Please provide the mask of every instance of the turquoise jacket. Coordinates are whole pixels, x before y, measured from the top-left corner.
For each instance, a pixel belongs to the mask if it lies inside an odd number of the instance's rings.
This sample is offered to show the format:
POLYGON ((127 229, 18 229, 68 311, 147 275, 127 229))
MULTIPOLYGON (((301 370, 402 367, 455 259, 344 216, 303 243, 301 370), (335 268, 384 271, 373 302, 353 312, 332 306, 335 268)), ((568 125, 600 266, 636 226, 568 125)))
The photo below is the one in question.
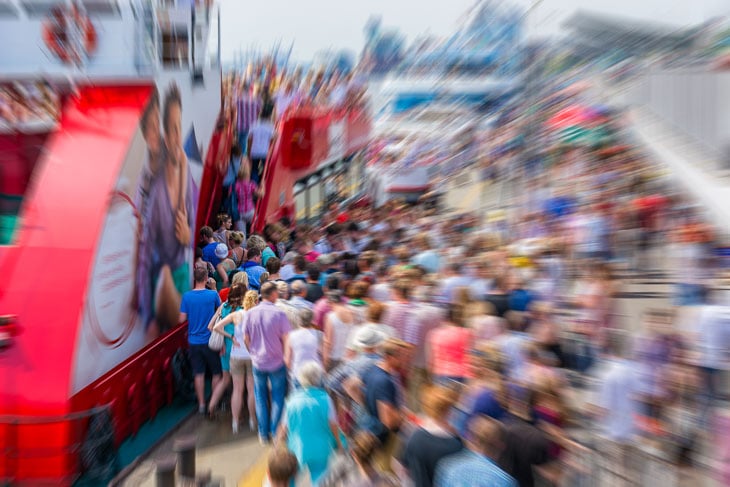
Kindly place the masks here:
POLYGON ((307 467, 314 483, 326 472, 329 460, 336 447, 336 442, 330 427, 330 419, 335 417, 331 400, 325 391, 320 388, 304 388, 296 391, 290 395, 286 402, 285 410, 288 433, 288 447, 297 458, 302 468, 307 467))

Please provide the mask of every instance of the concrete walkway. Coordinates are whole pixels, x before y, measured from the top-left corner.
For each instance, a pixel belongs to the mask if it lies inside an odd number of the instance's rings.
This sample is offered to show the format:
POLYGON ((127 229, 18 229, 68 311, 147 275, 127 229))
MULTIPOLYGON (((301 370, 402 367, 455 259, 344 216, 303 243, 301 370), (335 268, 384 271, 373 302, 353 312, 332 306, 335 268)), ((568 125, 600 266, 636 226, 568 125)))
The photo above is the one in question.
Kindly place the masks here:
MULTIPOLYGON (((197 438, 196 461, 196 473, 201 474, 209 471, 213 479, 219 480, 221 486, 232 487, 240 485, 260 485, 265 475, 265 461, 267 449, 259 444, 256 434, 247 431, 235 436, 230 432, 230 415, 224 413, 219 420, 211 421, 199 416, 191 417, 172 435, 153 450, 145 460, 139 463, 119 485, 126 487, 155 487, 156 462, 172 455, 175 440, 185 436, 193 435, 197 438)), ((181 481, 177 485, 184 485, 181 481)))

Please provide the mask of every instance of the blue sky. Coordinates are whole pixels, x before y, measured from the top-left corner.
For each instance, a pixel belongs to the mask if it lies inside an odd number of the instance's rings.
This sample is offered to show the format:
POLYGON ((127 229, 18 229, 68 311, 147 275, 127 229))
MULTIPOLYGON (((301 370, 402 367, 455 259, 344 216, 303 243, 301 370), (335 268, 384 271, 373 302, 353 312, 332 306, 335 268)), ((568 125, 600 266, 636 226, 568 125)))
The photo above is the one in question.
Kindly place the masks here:
MULTIPOLYGON (((230 0, 219 0, 221 7, 222 56, 224 60, 231 60, 236 49, 256 46, 267 49, 279 40, 287 47, 294 41, 293 57, 298 60, 310 60, 317 51, 330 48, 345 48, 360 52, 364 38, 363 27, 370 14, 381 15, 385 27, 397 27, 410 39, 426 32, 437 35, 446 35, 454 31, 462 14, 474 4, 473 0, 230 0)), ((701 22, 711 17, 730 14, 730 0, 542 0, 532 12, 528 21, 528 29, 533 36, 560 33, 560 23, 577 9, 679 25, 701 22)), ((529 6, 536 0, 512 0, 513 5, 529 6)))

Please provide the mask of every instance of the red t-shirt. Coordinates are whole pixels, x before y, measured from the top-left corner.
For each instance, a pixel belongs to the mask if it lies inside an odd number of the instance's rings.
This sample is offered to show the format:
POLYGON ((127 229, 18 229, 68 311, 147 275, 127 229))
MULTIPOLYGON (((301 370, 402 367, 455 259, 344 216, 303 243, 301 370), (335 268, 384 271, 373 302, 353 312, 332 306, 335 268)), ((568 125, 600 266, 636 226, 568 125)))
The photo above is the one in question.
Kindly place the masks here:
POLYGON ((316 261, 316 259, 321 255, 317 252, 312 250, 313 251, 311 251, 304 255, 306 261, 311 263, 316 261))
POLYGON ((431 349, 431 372, 436 375, 451 377, 469 378, 471 374, 468 357, 468 352, 472 342, 472 332, 470 329, 453 326, 445 326, 431 330, 427 336, 427 340, 431 349))
POLYGON ((665 200, 662 196, 656 195, 650 195, 638 198, 633 202, 637 210, 639 222, 642 228, 646 230, 655 230, 658 223, 658 216, 665 204, 665 200))

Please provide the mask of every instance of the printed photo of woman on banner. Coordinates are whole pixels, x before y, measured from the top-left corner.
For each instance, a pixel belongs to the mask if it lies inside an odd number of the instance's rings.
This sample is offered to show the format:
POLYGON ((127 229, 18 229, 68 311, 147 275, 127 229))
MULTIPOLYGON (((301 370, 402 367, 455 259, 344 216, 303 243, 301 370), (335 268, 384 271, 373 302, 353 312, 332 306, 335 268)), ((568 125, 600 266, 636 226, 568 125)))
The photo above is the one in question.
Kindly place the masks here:
POLYGON ((190 289, 191 277, 194 220, 196 212, 195 187, 183 146, 182 123, 182 99, 177 86, 173 84, 166 91, 162 105, 162 133, 159 139, 155 139, 154 128, 155 109, 147 110, 143 119, 143 132, 148 145, 148 164, 144 171, 149 180, 142 179, 140 189, 143 201, 143 225, 138 266, 138 289, 139 311, 147 330, 148 341, 153 340, 177 324, 181 294, 190 289), (150 186, 145 198, 144 186, 147 182, 150 186), (155 151, 156 140, 160 140, 159 151, 155 151))

